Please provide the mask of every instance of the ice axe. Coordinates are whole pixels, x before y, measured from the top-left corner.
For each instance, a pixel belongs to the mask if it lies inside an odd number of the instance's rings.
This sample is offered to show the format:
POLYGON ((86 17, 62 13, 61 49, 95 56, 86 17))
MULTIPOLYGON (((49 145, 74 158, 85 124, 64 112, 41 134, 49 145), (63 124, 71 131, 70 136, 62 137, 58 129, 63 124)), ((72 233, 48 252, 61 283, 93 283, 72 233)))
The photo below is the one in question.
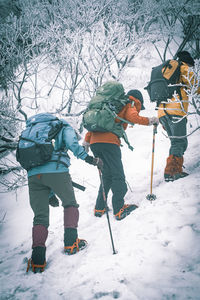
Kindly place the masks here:
POLYGON ((152 155, 151 170, 151 175, 150 190, 150 194, 147 195, 146 198, 148 200, 152 202, 152 201, 156 200, 156 195, 152 193, 153 176, 154 160, 155 144, 155 136, 157 132, 157 125, 154 125, 153 128, 153 136, 152 151, 152 155))

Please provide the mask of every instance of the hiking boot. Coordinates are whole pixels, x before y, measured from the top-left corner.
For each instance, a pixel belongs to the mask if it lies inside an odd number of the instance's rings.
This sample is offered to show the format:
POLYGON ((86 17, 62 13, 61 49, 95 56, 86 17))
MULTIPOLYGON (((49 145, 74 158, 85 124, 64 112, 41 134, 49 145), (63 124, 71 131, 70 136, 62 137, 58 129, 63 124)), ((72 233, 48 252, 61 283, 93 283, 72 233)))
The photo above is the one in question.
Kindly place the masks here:
POLYGON ((64 247, 64 251, 67 255, 71 255, 75 254, 81 250, 84 250, 82 249, 86 248, 87 244, 87 241, 83 239, 78 239, 77 237, 76 242, 74 242, 72 246, 66 246, 64 247))
POLYGON ((32 251, 32 256, 28 261, 27 271, 28 273, 30 266, 32 269, 32 270, 34 273, 43 272, 46 265, 46 261, 45 257, 46 253, 46 248, 44 247, 36 246, 38 247, 34 247, 32 251))
POLYGON ((69 255, 75 254, 76 253, 80 250, 84 249, 87 245, 87 243, 86 241, 82 239, 78 239, 78 235, 77 230, 76 228, 65 228, 64 235, 64 252, 69 255))
POLYGON ((115 216, 116 220, 121 220, 125 218, 127 216, 134 210, 137 208, 138 208, 138 206, 133 204, 124 204, 123 206, 115 216))
POLYGON ((100 210, 94 209, 94 216, 99 217, 101 217, 105 214, 106 210, 105 208, 102 210, 100 210))
MULTIPOLYGON (((167 158, 167 162, 164 172, 165 174, 169 174, 171 177, 168 178, 174 177, 173 176, 174 174, 182 172, 182 168, 180 171, 179 160, 179 158, 173 155, 171 155, 167 158)), ((173 181, 171 180, 170 180, 168 181, 173 181)))
POLYGON ((164 173, 164 178, 166 182, 172 182, 178 179, 183 178, 189 175, 189 174, 185 172, 180 172, 182 173, 177 173, 173 175, 165 174, 164 173))

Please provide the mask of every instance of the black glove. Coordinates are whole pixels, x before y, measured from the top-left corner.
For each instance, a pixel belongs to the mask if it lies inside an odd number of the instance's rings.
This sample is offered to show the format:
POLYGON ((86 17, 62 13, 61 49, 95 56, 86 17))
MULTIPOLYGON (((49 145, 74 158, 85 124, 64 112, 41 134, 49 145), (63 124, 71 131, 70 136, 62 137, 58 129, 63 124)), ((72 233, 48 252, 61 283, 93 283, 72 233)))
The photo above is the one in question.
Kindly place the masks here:
POLYGON ((87 157, 85 159, 86 162, 95 166, 97 166, 98 169, 102 170, 103 168, 103 161, 99 158, 97 156, 97 158, 87 155, 87 157))
POLYGON ((59 205, 59 201, 57 197, 55 196, 57 195, 54 195, 50 197, 49 200, 49 205, 51 205, 53 207, 58 207, 59 205))

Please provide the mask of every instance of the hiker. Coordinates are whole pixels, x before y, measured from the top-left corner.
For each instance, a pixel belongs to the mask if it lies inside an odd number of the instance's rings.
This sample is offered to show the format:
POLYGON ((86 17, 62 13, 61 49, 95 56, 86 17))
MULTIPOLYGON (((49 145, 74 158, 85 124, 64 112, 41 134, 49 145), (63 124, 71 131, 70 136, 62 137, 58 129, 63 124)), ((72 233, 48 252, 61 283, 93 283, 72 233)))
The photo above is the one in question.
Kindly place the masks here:
MULTIPOLYGON (((111 189, 113 194, 112 197, 112 201, 113 213, 116 219, 117 220, 121 220, 131 213, 137 206, 133 204, 124 204, 124 197, 127 191, 127 187, 121 158, 120 139, 117 135, 111 132, 94 132, 88 131, 85 136, 83 144, 87 151, 89 151, 89 146, 95 157, 101 158, 103 162, 103 169, 102 174, 106 198, 110 189, 111 189)), ((139 90, 130 90, 127 95, 128 102, 121 110, 118 114, 118 116, 134 124, 147 125, 159 124, 158 118, 154 117, 149 118, 140 116, 139 113, 141 109, 145 109, 143 102, 143 96, 139 90)), ((94 211, 94 215, 97 217, 101 217, 106 211, 105 203, 102 192, 102 188, 100 184, 100 186, 94 211)), ((127 123, 123 123, 123 128, 126 129, 128 127, 127 123)), ((117 118, 114 122, 120 122, 117 118)))
MULTIPOLYGON (((158 116, 159 120, 163 127, 166 131, 170 139, 170 144, 169 155, 167 159, 166 166, 164 172, 164 178, 166 182, 173 181, 184 177, 189 174, 183 171, 183 157, 188 145, 186 124, 187 126, 187 117, 188 107, 189 103, 188 98, 186 91, 186 87, 190 88, 189 87, 188 76, 189 71, 189 78, 191 78, 191 83, 194 83, 193 73, 190 69, 190 67, 194 66, 194 61, 189 52, 185 51, 177 52, 178 61, 180 64, 180 75, 178 79, 177 83, 182 85, 180 88, 180 92, 176 96, 176 98, 172 96, 171 101, 165 104, 161 103, 158 108, 158 116)), ((200 88, 199 91, 200 94, 200 88)))
MULTIPOLYGON (((30 204, 34 214, 32 234, 32 256, 28 263, 31 264, 33 271, 38 268, 43 271, 46 264, 46 242, 48 234, 49 220, 49 203, 56 207, 59 204, 56 195, 60 198, 64 211, 64 252, 67 254, 74 254, 86 247, 87 243, 84 239, 79 239, 77 231, 79 216, 78 204, 76 200, 71 178, 69 172, 70 159, 66 151, 69 150, 73 153, 75 157, 79 158, 92 165, 102 168, 102 162, 99 158, 95 158, 87 154, 83 146, 79 144, 75 131, 65 120, 61 120, 63 124, 61 129, 55 138, 55 142, 54 147, 56 155, 58 155, 58 159, 47 162, 45 164, 31 168, 28 172, 28 181, 30 204)), ((42 118, 43 114, 40 114, 40 118, 42 118)))

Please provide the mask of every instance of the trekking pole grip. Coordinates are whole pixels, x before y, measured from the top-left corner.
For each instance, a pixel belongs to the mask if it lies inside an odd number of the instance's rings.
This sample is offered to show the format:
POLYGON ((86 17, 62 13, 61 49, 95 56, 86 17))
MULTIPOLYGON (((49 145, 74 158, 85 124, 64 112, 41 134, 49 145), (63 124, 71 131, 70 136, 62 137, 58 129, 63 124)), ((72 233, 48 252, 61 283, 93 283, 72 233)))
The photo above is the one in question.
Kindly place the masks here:
POLYGON ((154 134, 157 134, 157 129, 158 125, 156 124, 154 124, 153 131, 154 134))

